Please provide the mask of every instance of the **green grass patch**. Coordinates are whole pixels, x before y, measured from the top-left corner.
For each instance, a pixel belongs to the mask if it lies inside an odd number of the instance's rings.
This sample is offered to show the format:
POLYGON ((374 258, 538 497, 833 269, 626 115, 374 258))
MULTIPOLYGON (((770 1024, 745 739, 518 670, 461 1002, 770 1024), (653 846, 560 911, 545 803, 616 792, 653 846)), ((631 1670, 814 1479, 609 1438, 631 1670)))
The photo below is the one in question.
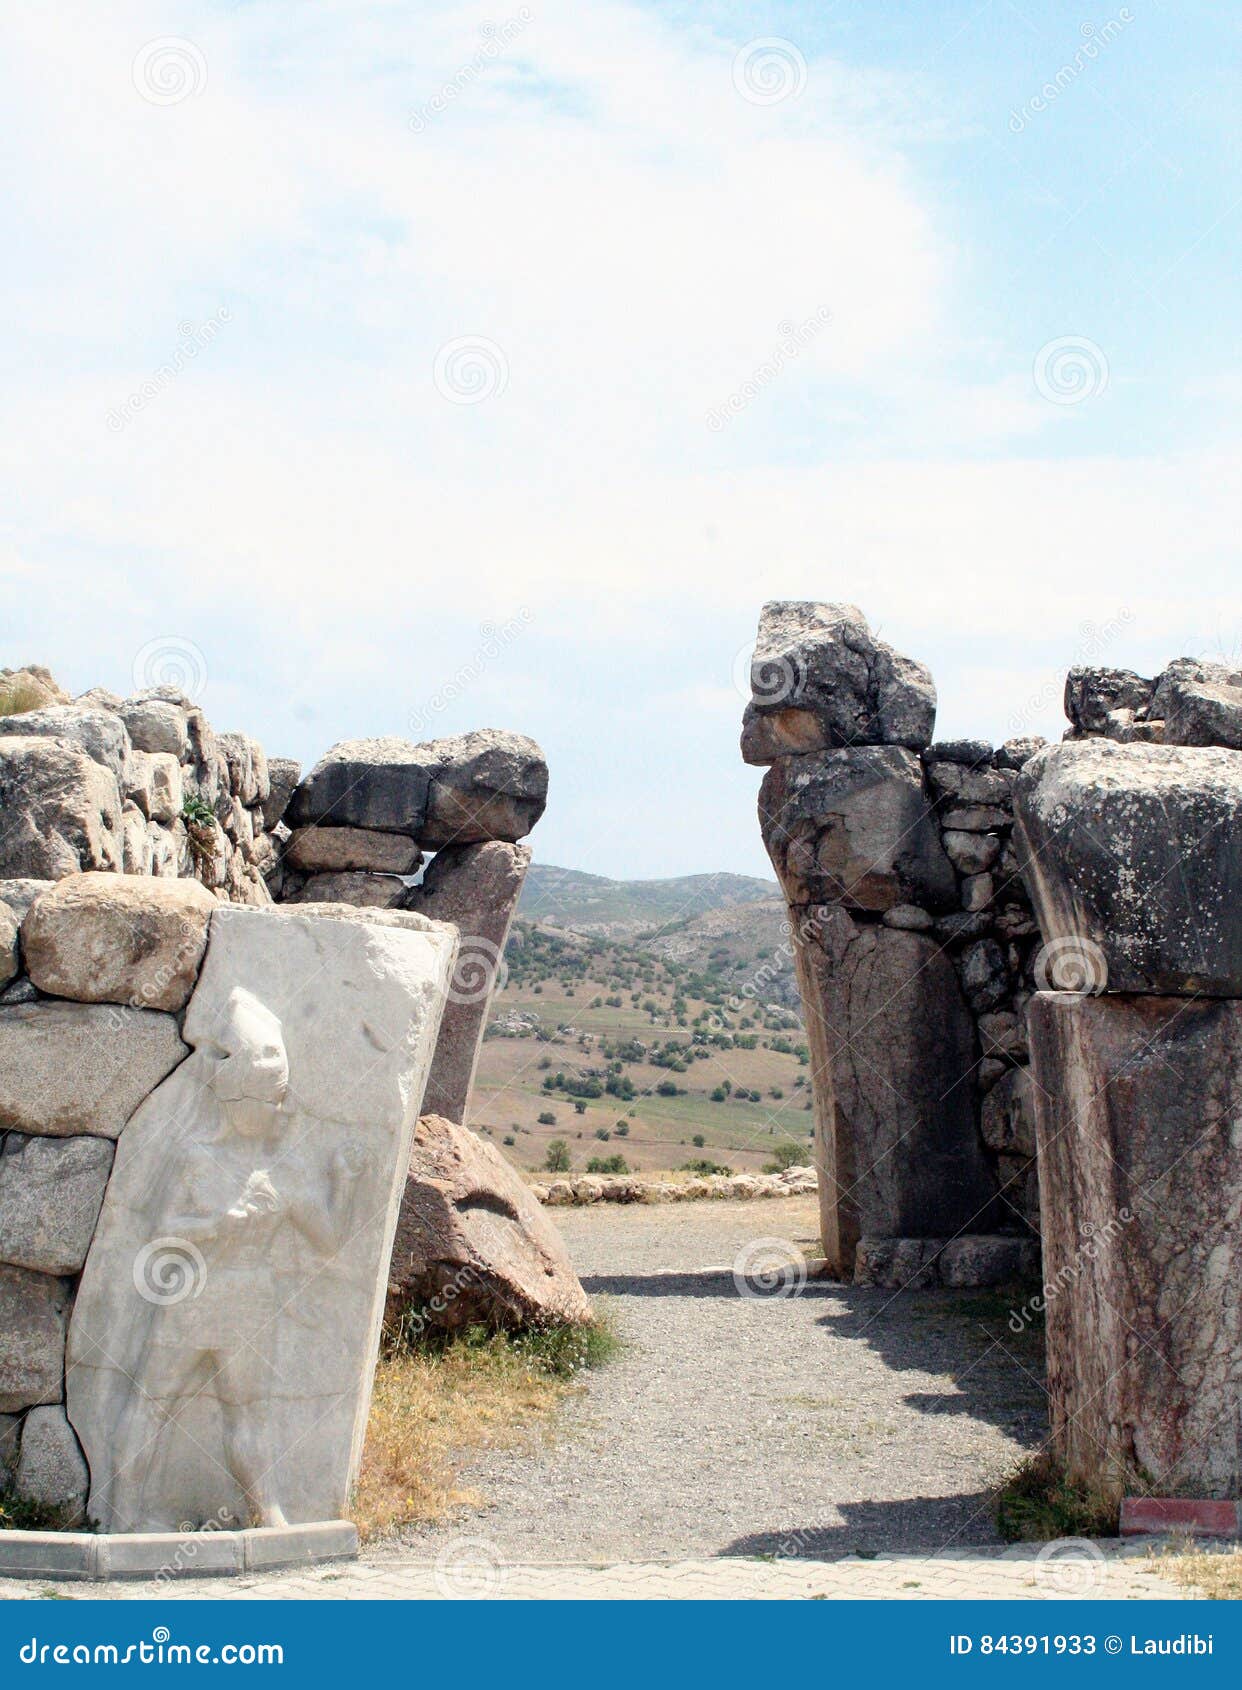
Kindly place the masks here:
POLYGON ((1119 1498, 1068 1480, 1060 1462, 1047 1450, 1025 1460, 996 1494, 996 1519, 1001 1536, 1008 1541, 1044 1541, 1070 1537, 1105 1537, 1117 1535, 1119 1522, 1119 1498))

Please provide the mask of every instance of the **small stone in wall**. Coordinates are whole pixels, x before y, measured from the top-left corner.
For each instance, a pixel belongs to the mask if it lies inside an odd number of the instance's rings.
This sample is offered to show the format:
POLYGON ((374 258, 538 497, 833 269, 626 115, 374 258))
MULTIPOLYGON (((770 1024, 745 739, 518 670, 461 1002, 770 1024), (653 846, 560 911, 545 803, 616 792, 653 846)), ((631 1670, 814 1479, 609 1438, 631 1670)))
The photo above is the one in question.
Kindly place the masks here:
POLYGON ((266 829, 272 830, 282 821, 286 809, 300 779, 301 767, 299 762, 293 759, 278 757, 267 758, 269 781, 269 794, 262 804, 263 823, 266 829))
POLYGON ((148 1010, 43 1001, 0 1008, 0 1128, 13 1128, 25 1133, 63 1137, 87 1134, 115 1139, 143 1098, 188 1054, 173 1016, 148 1010))
POLYGON ((64 1138, 35 1137, 9 1131, 0 1142, 0 1261, 46 1274, 73 1275, 81 1270, 95 1228, 114 1155, 114 1147, 107 1139, 91 1136, 64 1138))
POLYGON ((60 1278, 0 1263, 0 1412, 15 1412, 35 1405, 59 1403, 63 1397, 66 1326, 70 1297, 69 1286, 60 1278))
POLYGON ((143 877, 140 881, 95 873, 66 878, 36 900, 22 923, 22 944, 30 977, 42 992, 86 1003, 118 1003, 159 1010, 183 1008, 194 986, 207 941, 207 924, 218 903, 196 880, 143 877))
POLYGON ((397 908, 406 890, 404 882, 396 876, 357 872, 319 873, 311 876, 300 889, 286 899, 289 904, 330 903, 360 907, 397 908))
POLYGON ((294 830, 286 847, 285 859, 292 868, 309 876, 327 872, 354 871, 399 875, 412 875, 420 865, 422 858, 417 842, 406 835, 378 830, 335 826, 311 827, 294 830))
POLYGON ((78 1525, 84 1520, 89 1484, 89 1473, 80 1445, 62 1406, 33 1408, 25 1417, 22 1427, 20 1450, 14 1489, 19 1498, 55 1511, 67 1528, 78 1525))
POLYGON ((20 972, 20 951, 18 939, 18 924, 7 904, 0 903, 0 987, 7 985, 20 972))
POLYGON ((157 697, 137 697, 119 701, 115 710, 125 724, 134 747, 144 752, 170 754, 179 762, 185 757, 187 746, 187 712, 182 706, 157 697))

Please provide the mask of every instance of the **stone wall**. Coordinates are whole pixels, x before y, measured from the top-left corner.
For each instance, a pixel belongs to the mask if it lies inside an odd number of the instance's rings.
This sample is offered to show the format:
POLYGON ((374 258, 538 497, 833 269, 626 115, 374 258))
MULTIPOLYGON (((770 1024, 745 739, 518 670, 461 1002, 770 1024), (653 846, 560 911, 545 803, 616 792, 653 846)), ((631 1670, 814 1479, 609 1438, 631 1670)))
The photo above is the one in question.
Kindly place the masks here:
POLYGON ((402 1180, 456 951, 456 930, 418 915, 324 907, 276 912, 226 907, 198 883, 93 872, 64 878, 30 896, 27 883, 0 882, 8 962, 31 987, 30 997, 0 1009, 0 1487, 66 1525, 89 1518, 105 1530, 177 1530, 183 1522, 244 1525, 341 1516, 358 1459, 402 1180))
POLYGON ((1011 1277, 1031 1266, 1039 1210, 1024 1011, 1033 985, 1039 934, 1012 847, 1012 788, 1019 768, 1043 741, 1013 740, 996 750, 982 741, 934 742, 936 695, 930 672, 877 639, 856 607, 778 602, 763 608, 741 747, 746 762, 769 765, 758 799, 761 831, 788 904, 811 1052, 825 1255, 837 1273, 880 1284, 935 1280, 947 1239, 968 1234, 973 1243, 949 1251, 944 1273, 953 1283, 1011 1277))
MULTIPOLYGON (((93 870, 197 881, 221 900, 246 904, 336 902, 353 906, 412 910, 455 924, 464 937, 427 1100, 430 1112, 464 1122, 488 1008, 531 852, 518 842, 535 827, 546 803, 548 770, 540 748, 525 736, 489 729, 417 744, 394 737, 343 742, 333 747, 302 781, 296 760, 267 756, 261 744, 241 733, 216 733, 200 708, 176 688, 155 688, 122 699, 100 688, 70 700, 45 669, 0 672, 6 695, 34 706, 0 718, 0 874, 17 902, 62 876, 93 870)), ((7 922, 0 916, 0 1005, 18 1003, 33 994, 30 983, 4 974, 7 922)))

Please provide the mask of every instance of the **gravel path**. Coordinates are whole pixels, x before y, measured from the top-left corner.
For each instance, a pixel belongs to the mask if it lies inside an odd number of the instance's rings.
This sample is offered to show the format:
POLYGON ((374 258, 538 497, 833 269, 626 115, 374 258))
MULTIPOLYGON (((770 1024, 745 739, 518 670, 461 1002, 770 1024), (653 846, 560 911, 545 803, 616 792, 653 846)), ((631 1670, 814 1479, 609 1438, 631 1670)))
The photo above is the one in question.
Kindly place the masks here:
POLYGON ((803 1198, 749 1203, 561 1210, 555 1216, 589 1293, 611 1310, 625 1346, 620 1358, 594 1372, 532 1447, 474 1457, 462 1475, 488 1499, 483 1510, 445 1526, 411 1534, 389 1554, 431 1556, 465 1535, 486 1539, 508 1562, 632 1561, 766 1554, 824 1559, 892 1550, 934 1550, 997 1542, 987 1491, 1043 1433, 1042 1367, 1036 1341, 1009 1332, 1004 1301, 990 1293, 891 1293, 809 1280, 798 1294, 742 1296, 734 1280, 734 1262, 759 1239, 783 1239, 813 1254, 814 1206, 803 1198))

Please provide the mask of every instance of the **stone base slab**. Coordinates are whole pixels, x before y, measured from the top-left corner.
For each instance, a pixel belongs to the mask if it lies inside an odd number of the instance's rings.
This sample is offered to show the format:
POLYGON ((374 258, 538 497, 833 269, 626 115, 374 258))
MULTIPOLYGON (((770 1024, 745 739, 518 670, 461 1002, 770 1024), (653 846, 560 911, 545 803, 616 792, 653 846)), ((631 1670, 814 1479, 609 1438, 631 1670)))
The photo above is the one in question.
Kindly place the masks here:
POLYGON ((358 1557, 358 1534, 352 1522, 339 1520, 282 1527, 176 1533, 107 1534, 8 1530, 0 1531, 0 1578, 39 1578, 97 1582, 121 1579, 158 1579, 235 1576, 358 1557))
POLYGON ((1231 1501, 1127 1497, 1121 1502, 1120 1531, 1121 1537, 1144 1536, 1183 1536, 1221 1538, 1237 1538, 1242 1535, 1242 1505, 1231 1501))
POLYGON ((955 1238, 862 1237, 857 1248, 853 1279, 856 1285, 895 1290, 942 1287, 960 1289, 992 1287, 1022 1282, 1038 1274, 1040 1259, 1039 1245, 1036 1239, 1004 1235, 962 1234, 955 1238))

